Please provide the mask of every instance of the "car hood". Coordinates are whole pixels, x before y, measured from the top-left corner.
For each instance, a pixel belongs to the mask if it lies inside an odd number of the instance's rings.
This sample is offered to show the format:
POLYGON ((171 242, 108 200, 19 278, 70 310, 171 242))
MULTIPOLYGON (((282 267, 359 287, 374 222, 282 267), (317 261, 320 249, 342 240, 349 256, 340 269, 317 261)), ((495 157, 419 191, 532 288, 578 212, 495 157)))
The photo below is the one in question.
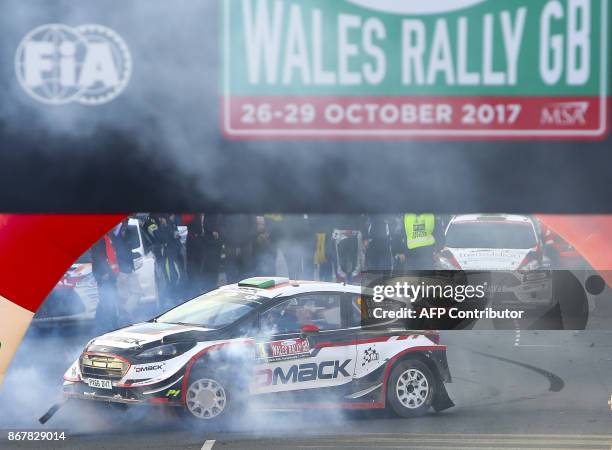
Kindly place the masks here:
POLYGON ((206 328, 183 325, 149 322, 134 325, 102 335, 94 339, 89 346, 102 347, 108 347, 112 348, 127 349, 139 347, 158 341, 166 340, 175 336, 188 336, 194 334, 203 334, 214 330, 206 328))
POLYGON ((463 270, 517 270, 524 259, 531 249, 507 249, 473 248, 448 248, 463 270))

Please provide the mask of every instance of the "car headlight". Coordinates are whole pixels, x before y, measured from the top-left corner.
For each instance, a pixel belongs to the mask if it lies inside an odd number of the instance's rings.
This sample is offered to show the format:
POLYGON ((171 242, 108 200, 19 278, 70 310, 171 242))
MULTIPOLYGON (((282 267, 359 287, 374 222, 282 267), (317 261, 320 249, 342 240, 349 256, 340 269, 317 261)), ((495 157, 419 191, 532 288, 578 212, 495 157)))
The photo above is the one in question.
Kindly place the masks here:
POLYGON ((444 270, 457 270, 457 267, 452 264, 451 262, 444 258, 441 258, 437 260, 437 268, 444 270))
POLYGON ((81 380, 81 375, 79 367, 79 359, 78 359, 68 368, 69 369, 65 372, 63 377, 65 381, 72 382, 77 382, 81 380))
POLYGON ((451 271, 462 270, 460 265, 451 251, 447 249, 444 249, 438 253, 435 259, 435 268, 443 270, 453 270, 451 271))
POLYGON ((137 355, 138 358, 171 358, 181 354, 194 347, 195 343, 177 343, 175 344, 167 344, 148 349, 142 352, 137 355))

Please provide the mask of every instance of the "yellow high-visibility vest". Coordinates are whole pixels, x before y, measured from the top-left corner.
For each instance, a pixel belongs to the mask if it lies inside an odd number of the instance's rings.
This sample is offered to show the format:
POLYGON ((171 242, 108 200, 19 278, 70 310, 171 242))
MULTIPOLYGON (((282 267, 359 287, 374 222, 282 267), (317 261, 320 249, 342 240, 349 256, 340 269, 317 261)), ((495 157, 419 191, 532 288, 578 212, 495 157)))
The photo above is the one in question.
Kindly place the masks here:
POLYGON ((404 214, 404 223, 407 241, 407 245, 408 249, 412 249, 434 245, 436 241, 433 234, 435 226, 435 218, 434 214, 404 214))
POLYGON ((326 233, 316 233, 316 248, 314 257, 314 261, 315 265, 319 265, 327 261, 326 252, 325 250, 326 246, 326 233))

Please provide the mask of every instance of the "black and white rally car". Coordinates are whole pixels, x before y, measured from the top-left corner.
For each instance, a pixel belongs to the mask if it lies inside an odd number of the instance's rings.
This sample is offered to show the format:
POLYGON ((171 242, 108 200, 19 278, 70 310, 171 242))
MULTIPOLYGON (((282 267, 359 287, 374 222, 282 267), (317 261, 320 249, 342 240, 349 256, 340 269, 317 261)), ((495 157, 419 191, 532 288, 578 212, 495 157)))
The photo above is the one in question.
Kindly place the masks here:
POLYGON ((363 295, 360 287, 341 284, 258 277, 223 287, 183 303, 151 321, 130 326, 93 339, 64 375, 64 396, 71 398, 128 404, 151 404, 172 406, 187 416, 199 419, 212 419, 230 415, 232 410, 240 410, 253 399, 272 401, 285 407, 334 407, 361 409, 388 407, 402 417, 423 414, 432 407, 438 411, 454 406, 443 384, 451 380, 446 358, 446 346, 440 344, 437 332, 420 332, 408 330, 399 323, 390 327, 362 326, 361 317, 363 295))

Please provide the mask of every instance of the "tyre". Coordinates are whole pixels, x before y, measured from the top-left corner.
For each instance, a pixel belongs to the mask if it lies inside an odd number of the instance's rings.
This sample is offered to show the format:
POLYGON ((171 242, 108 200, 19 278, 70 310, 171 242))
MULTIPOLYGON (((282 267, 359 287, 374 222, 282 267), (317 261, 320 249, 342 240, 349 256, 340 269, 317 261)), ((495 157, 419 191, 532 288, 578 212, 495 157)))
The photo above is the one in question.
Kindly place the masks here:
POLYGON ((417 360, 406 360, 398 363, 394 366, 389 377, 386 394, 388 407, 396 414, 402 417, 409 417, 420 416, 424 414, 428 411, 432 404, 437 386, 437 381, 430 369, 423 363, 417 360))
POLYGON ((234 409, 237 398, 233 398, 230 387, 223 379, 214 373, 206 372, 198 372, 190 376, 185 397, 185 403, 184 408, 181 412, 181 416, 198 421, 213 421, 217 422, 227 418, 234 409))

